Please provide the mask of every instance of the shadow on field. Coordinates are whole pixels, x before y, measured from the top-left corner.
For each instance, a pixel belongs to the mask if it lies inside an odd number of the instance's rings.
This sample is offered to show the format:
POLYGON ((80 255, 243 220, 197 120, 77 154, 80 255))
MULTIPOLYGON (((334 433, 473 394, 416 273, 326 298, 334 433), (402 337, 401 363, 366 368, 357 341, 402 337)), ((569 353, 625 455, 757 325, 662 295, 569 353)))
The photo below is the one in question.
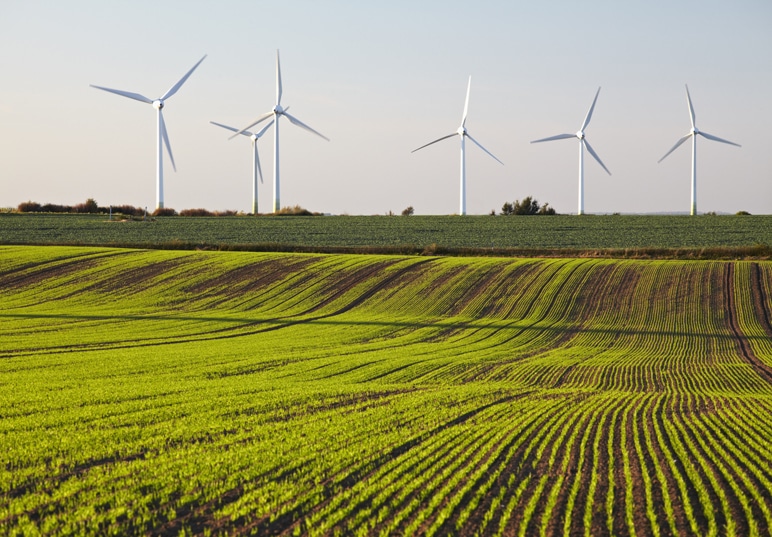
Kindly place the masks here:
MULTIPOLYGON (((538 327, 539 322, 495 320, 479 321, 459 321, 451 319, 434 321, 420 321, 352 320, 332 318, 335 314, 315 317, 295 318, 254 318, 166 315, 113 315, 18 313, 0 313, 0 319, 23 319, 77 321, 135 321, 164 323, 168 322, 217 323, 230 326, 200 333, 202 337, 195 337, 198 333, 185 333, 169 338, 143 338, 149 341, 157 340, 144 345, 174 344, 189 341, 242 337, 299 325, 368 327, 407 329, 430 329, 447 331, 470 330, 488 330, 542 334, 591 334, 619 336, 645 336, 665 338, 694 338, 707 340, 756 341, 768 341, 767 336, 742 334, 738 337, 728 329, 723 333, 713 333, 690 330, 652 330, 610 327, 605 329, 571 324, 561 325, 554 323, 538 327), (241 330, 236 333, 228 333, 242 328, 252 328, 252 330, 241 330), (203 336, 210 333, 210 337, 203 336)), ((78 346, 63 346, 50 348, 73 348, 78 346)), ((94 345, 102 345, 107 342, 95 342, 94 345)), ((140 343, 132 346, 144 346, 140 343)))

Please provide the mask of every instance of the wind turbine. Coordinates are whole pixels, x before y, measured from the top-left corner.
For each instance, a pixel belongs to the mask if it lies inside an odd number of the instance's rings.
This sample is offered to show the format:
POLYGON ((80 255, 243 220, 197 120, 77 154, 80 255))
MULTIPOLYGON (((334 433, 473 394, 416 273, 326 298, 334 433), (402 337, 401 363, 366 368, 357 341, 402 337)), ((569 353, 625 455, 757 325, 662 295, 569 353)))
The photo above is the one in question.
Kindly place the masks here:
POLYGON ((273 173, 273 188, 274 192, 273 207, 273 212, 278 212, 280 209, 280 179, 279 156, 279 119, 283 116, 287 118, 291 123, 308 131, 328 141, 328 138, 302 122, 287 112, 288 107, 284 109, 281 105, 282 87, 279 51, 277 49, 276 58, 276 103, 271 111, 264 114, 250 124, 234 134, 231 139, 245 132, 249 129, 272 116, 274 117, 274 150, 273 173))
POLYGON ((225 129, 250 137, 252 141, 253 157, 252 159, 253 163, 253 189, 252 212, 253 215, 258 215, 258 209, 257 182, 259 177, 261 184, 263 181, 257 146, 257 140, 273 125, 274 121, 273 120, 257 133, 252 133, 248 131, 241 131, 237 128, 232 127, 212 121, 210 123, 225 129))
POLYGON ((678 140, 677 142, 658 162, 662 162, 665 158, 686 141, 690 138, 692 139, 692 155, 691 178, 691 202, 690 215, 696 215, 696 147, 697 135, 701 135, 707 139, 739 147, 741 146, 735 143, 698 130, 695 124, 695 115, 687 84, 686 89, 687 100, 691 122, 691 128, 690 132, 678 140))
POLYGON ((542 139, 532 141, 531 143, 537 143, 563 139, 576 138, 580 141, 579 152, 579 175, 578 198, 578 215, 584 215, 584 147, 610 176, 611 174, 587 140, 584 131, 587 127, 591 119, 601 87, 599 87, 589 110, 579 131, 574 134, 562 134, 542 139))
POLYGON ((467 137, 486 153, 498 162, 503 165, 501 161, 486 149, 467 132, 465 125, 467 117, 470 94, 471 82, 471 75, 469 79, 464 109, 461 125, 456 132, 442 137, 418 148, 412 151, 413 153, 419 150, 438 142, 458 135, 460 138, 461 149, 460 150, 460 207, 459 211, 460 215, 466 215, 466 184, 465 149, 465 140, 467 137))
POLYGON ((93 85, 89 85, 94 88, 113 93, 139 101, 150 104, 157 110, 157 202, 156 206, 159 210, 164 207, 163 190, 163 145, 165 145, 174 170, 176 169, 162 112, 165 105, 165 101, 174 95, 206 57, 205 54, 183 77, 160 97, 154 100, 148 98, 140 94, 136 93, 93 85))

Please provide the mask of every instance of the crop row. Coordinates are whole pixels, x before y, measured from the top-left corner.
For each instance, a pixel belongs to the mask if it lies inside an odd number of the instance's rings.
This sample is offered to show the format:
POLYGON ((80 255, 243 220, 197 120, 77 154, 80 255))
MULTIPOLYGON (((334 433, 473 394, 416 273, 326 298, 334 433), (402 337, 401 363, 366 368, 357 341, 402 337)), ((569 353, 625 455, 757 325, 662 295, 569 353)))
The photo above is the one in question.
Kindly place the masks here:
POLYGON ((766 262, 617 261, 593 259, 484 259, 151 251, 52 247, 1 247, 0 252, 0 526, 6 534, 70 533, 393 534, 766 535, 772 526, 772 382, 764 372, 772 363, 769 316, 772 309, 772 265, 766 262))
POLYGON ((772 216, 604 216, 504 217, 474 216, 470 217, 442 216, 387 217, 371 216, 285 217, 169 217, 146 221, 112 221, 101 215, 10 214, 0 214, 0 244, 45 244, 161 246, 170 248, 221 247, 261 249, 290 248, 390 248, 410 252, 439 247, 461 249, 533 249, 540 250, 573 249, 711 248, 772 246, 772 216))

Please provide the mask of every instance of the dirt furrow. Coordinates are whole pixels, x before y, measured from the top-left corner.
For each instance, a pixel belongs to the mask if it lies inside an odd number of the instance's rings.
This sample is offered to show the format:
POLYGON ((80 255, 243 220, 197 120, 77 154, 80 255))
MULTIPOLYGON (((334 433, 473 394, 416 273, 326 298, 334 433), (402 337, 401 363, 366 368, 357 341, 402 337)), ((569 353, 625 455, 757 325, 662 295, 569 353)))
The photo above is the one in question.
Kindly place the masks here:
POLYGON ((730 329, 734 335, 740 354, 763 379, 772 385, 772 368, 766 364, 755 355, 742 330, 737 319, 737 311, 735 301, 735 288, 734 263, 726 263, 724 274, 724 301, 730 329))

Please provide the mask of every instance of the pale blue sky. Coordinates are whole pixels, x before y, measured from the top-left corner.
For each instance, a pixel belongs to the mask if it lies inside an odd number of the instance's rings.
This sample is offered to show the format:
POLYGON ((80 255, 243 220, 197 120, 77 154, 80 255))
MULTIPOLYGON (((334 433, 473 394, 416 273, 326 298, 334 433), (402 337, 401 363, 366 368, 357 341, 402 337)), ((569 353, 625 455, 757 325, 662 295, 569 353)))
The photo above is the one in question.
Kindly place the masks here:
MULTIPOLYGON (((178 173, 166 163, 165 196, 167 207, 250 210, 251 199, 250 141, 230 139, 209 120, 240 126, 273 107, 275 49, 281 49, 285 104, 297 117, 330 138, 330 143, 282 122, 282 203, 330 213, 381 214, 414 206, 418 214, 450 214, 458 211, 458 140, 453 138, 411 155, 414 148, 456 130, 460 122, 468 75, 473 75, 468 131, 506 164, 501 166, 469 143, 467 150, 467 202, 469 214, 485 214, 509 201, 531 195, 563 212, 576 212, 578 143, 572 140, 531 145, 529 140, 578 130, 598 86, 603 86, 587 137, 613 175, 609 177, 589 156, 585 162, 586 212, 639 212, 688 211, 690 150, 687 143, 660 164, 656 161, 690 128, 683 84, 689 84, 700 129, 743 145, 738 148, 701 139, 698 144, 698 211, 772 213, 772 141, 765 130, 772 122, 772 4, 769 0, 612 2, 396 1, 387 2, 301 1, 150 2, 146 1, 1 1, 0 6, 0 207, 15 206, 22 201, 77 203, 93 196, 101 205, 125 203, 152 207, 155 202, 155 116, 150 106, 89 88, 91 83, 159 97, 205 53, 208 57, 164 109, 178 173)), ((260 186, 260 211, 270 211, 272 142, 270 134, 259 145, 266 182, 260 186)))

